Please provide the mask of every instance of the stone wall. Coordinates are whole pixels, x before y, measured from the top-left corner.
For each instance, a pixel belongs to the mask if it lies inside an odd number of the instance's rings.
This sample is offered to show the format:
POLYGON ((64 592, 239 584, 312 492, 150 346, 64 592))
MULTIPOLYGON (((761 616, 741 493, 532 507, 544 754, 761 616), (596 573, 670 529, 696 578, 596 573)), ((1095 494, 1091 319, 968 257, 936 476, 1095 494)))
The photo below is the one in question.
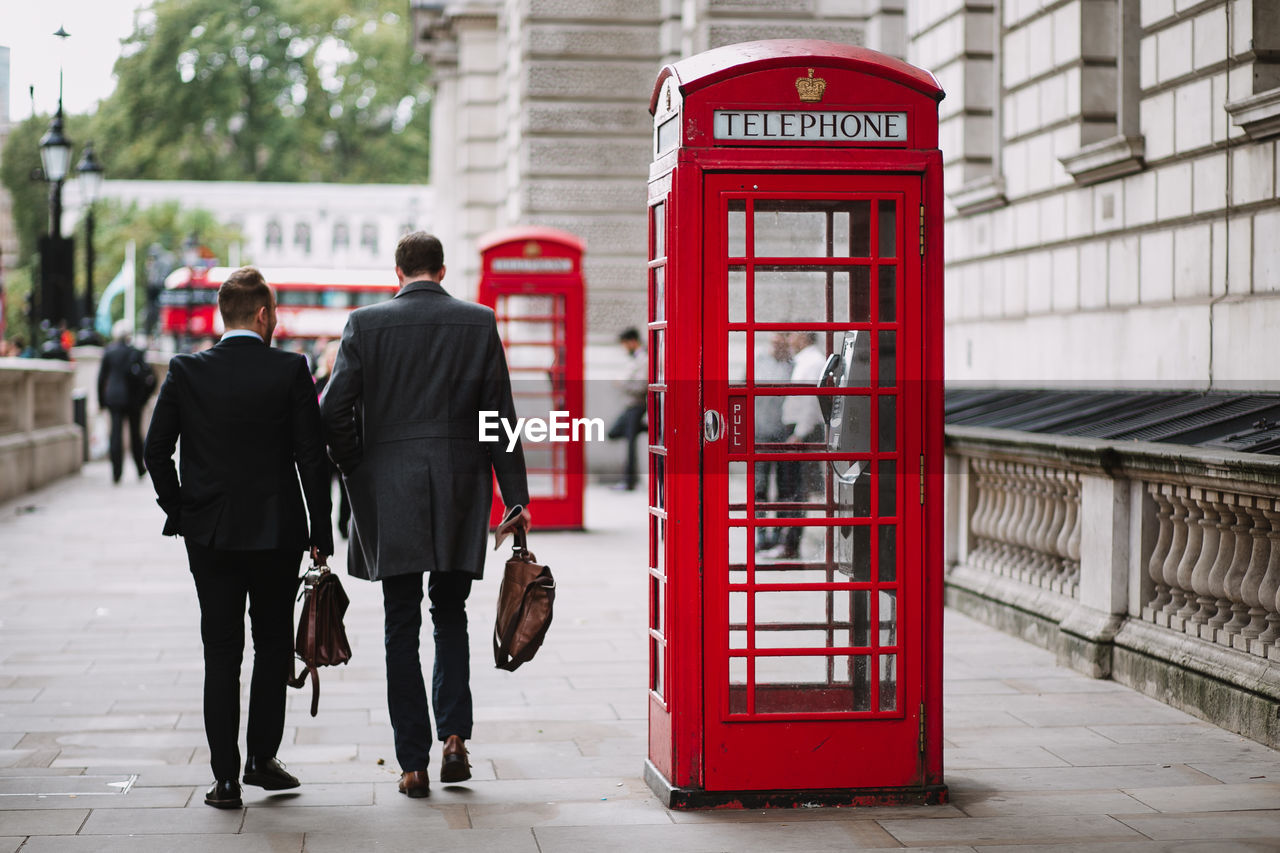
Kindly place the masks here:
POLYGON ((40 487, 65 475, 79 471, 83 461, 82 430, 73 423, 72 391, 74 387, 74 367, 65 363, 13 358, 0 358, 0 501, 6 501, 40 487))
POLYGON ((1275 69, 1279 9, 1272 0, 1184 3, 1171 0, 996 0, 975 6, 945 0, 911 3, 910 59, 936 72, 949 95, 942 105, 948 217, 947 232, 946 347, 948 380, 1109 384, 1159 383, 1177 387, 1239 386, 1259 389, 1280 379, 1277 363, 1257 357, 1257 342, 1280 318, 1280 240, 1280 197, 1277 193, 1276 138, 1280 131, 1280 86, 1275 69))
POLYGON ((598 343, 610 343, 620 329, 644 322, 647 245, 645 185, 652 148, 648 100, 662 64, 723 44, 766 38, 816 38, 870 46, 899 56, 906 50, 903 0, 510 0, 465 0, 448 4, 414 3, 415 43, 435 68, 436 98, 433 110, 432 184, 438 201, 437 228, 445 242, 456 291, 474 294, 478 265, 474 242, 487 230, 514 225, 545 225, 565 229, 584 238, 589 336, 598 343))

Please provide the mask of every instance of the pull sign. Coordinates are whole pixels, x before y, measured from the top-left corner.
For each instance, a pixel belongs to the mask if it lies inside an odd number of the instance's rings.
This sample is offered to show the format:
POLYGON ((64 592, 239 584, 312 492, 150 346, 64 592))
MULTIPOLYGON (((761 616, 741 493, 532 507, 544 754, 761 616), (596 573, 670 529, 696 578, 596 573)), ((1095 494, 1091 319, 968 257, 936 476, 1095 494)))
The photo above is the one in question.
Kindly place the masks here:
POLYGON ((729 451, 735 453, 744 453, 748 451, 746 426, 747 398, 743 396, 729 396, 728 401, 729 443, 729 451))

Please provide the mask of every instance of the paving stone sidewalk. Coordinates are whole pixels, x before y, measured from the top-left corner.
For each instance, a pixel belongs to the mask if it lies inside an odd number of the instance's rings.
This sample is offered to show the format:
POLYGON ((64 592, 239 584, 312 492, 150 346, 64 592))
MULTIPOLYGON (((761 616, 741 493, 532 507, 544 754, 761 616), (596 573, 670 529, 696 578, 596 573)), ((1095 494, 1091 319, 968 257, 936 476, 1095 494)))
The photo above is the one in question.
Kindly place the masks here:
POLYGON ((429 801, 399 796, 383 683, 380 602, 377 586, 347 578, 354 657, 348 667, 323 671, 320 716, 307 716, 308 692, 292 692, 282 758, 305 783, 299 791, 273 794, 247 787, 243 811, 211 810, 201 799, 211 779, 200 714, 201 657, 196 599, 180 541, 160 537, 161 516, 146 481, 112 486, 107 465, 93 462, 82 473, 0 507, 0 853, 130 853, 424 851, 530 853, 621 851, 838 851, 912 848, 935 851, 1171 851, 1280 851, 1280 754, 1115 685, 1056 667, 1051 655, 949 611, 946 628, 945 768, 952 803, 934 807, 671 813, 657 802, 640 778, 646 747, 645 542, 643 496, 592 488, 588 496, 588 534, 535 533, 530 544, 559 578, 556 625, 535 663, 513 674, 494 670, 487 641, 501 557, 491 555, 487 580, 472 593, 473 679, 478 721, 471 746, 475 778, 464 786, 434 786, 429 801))

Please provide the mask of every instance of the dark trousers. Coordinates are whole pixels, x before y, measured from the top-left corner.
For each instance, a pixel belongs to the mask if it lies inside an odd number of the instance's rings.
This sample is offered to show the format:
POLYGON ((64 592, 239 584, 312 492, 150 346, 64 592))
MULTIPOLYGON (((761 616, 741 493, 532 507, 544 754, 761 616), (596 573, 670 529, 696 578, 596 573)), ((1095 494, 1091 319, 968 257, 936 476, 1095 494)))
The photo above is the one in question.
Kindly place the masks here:
POLYGON ((109 408, 111 420, 109 451, 114 482, 120 482, 123 470, 123 436, 124 420, 128 420, 130 449, 139 477, 146 472, 143 454, 143 441, 140 428, 141 408, 113 406, 109 408))
POLYGON ((609 430, 608 438, 613 439, 625 438, 627 443, 627 451, 624 481, 627 488, 633 488, 638 484, 637 437, 644 429, 644 420, 647 410, 647 404, 636 404, 628 407, 622 412, 609 430))
MULTIPOLYGON (((779 471, 780 463, 776 460, 767 460, 754 462, 754 495, 757 506, 770 501, 770 480, 774 479, 777 483, 776 500, 782 500, 782 478, 779 471)), ((764 550, 778 544, 780 536, 780 528, 756 527, 756 550, 764 550)), ((757 511, 757 519, 768 517, 767 512, 757 511)))
POLYGON ((248 599, 253 646, 253 663, 246 741, 249 756, 264 759, 276 757, 283 735, 287 681, 291 674, 294 642, 293 611, 302 554, 296 551, 237 551, 217 550, 187 542, 189 561, 201 608, 201 629, 205 667, 203 713, 213 772, 217 780, 234 780, 239 776, 241 760, 238 744, 240 709, 240 672, 245 642, 244 631, 245 604, 248 599))
MULTIPOLYGON (((823 489, 823 466, 827 463, 789 460, 778 460, 776 474, 778 497, 780 502, 799 504, 809 501, 811 496, 823 489)), ((780 540, 790 550, 798 549, 804 532, 804 527, 798 526, 784 527, 780 540)), ((777 518, 802 518, 806 516, 805 510, 778 510, 777 518)))
MULTIPOLYGON (((392 576, 381 581, 384 603, 387 694, 397 758, 403 772, 427 770, 432 739, 430 717, 419 650, 422 623, 423 573, 392 576)), ((435 711, 436 734, 441 742, 455 734, 466 740, 472 736, 473 708, 469 682, 469 645, 465 604, 472 585, 472 576, 456 573, 430 572, 427 584, 435 647, 431 704, 435 711)))

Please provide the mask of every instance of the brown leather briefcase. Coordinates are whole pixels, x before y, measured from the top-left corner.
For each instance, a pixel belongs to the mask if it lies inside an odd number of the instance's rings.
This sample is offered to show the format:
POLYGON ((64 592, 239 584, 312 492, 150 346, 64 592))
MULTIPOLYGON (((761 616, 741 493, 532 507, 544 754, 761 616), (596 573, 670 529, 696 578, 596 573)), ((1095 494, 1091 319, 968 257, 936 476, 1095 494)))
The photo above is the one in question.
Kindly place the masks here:
POLYGON ((515 541, 512 556, 507 560, 499 592, 497 615, 493 640, 495 663, 498 668, 512 672, 525 662, 533 658, 543 641, 552 621, 556 584, 549 567, 538 564, 534 555, 528 550, 525 532, 520 528, 514 531, 515 541))
POLYGON ((344 664, 351 658, 351 651, 342 620, 350 602, 338 578, 325 566, 313 564, 303 578, 304 585, 300 597, 303 603, 295 640, 295 653, 305 668, 288 682, 293 688, 302 688, 310 674, 312 686, 311 717, 318 714, 319 687, 317 667, 344 664))

